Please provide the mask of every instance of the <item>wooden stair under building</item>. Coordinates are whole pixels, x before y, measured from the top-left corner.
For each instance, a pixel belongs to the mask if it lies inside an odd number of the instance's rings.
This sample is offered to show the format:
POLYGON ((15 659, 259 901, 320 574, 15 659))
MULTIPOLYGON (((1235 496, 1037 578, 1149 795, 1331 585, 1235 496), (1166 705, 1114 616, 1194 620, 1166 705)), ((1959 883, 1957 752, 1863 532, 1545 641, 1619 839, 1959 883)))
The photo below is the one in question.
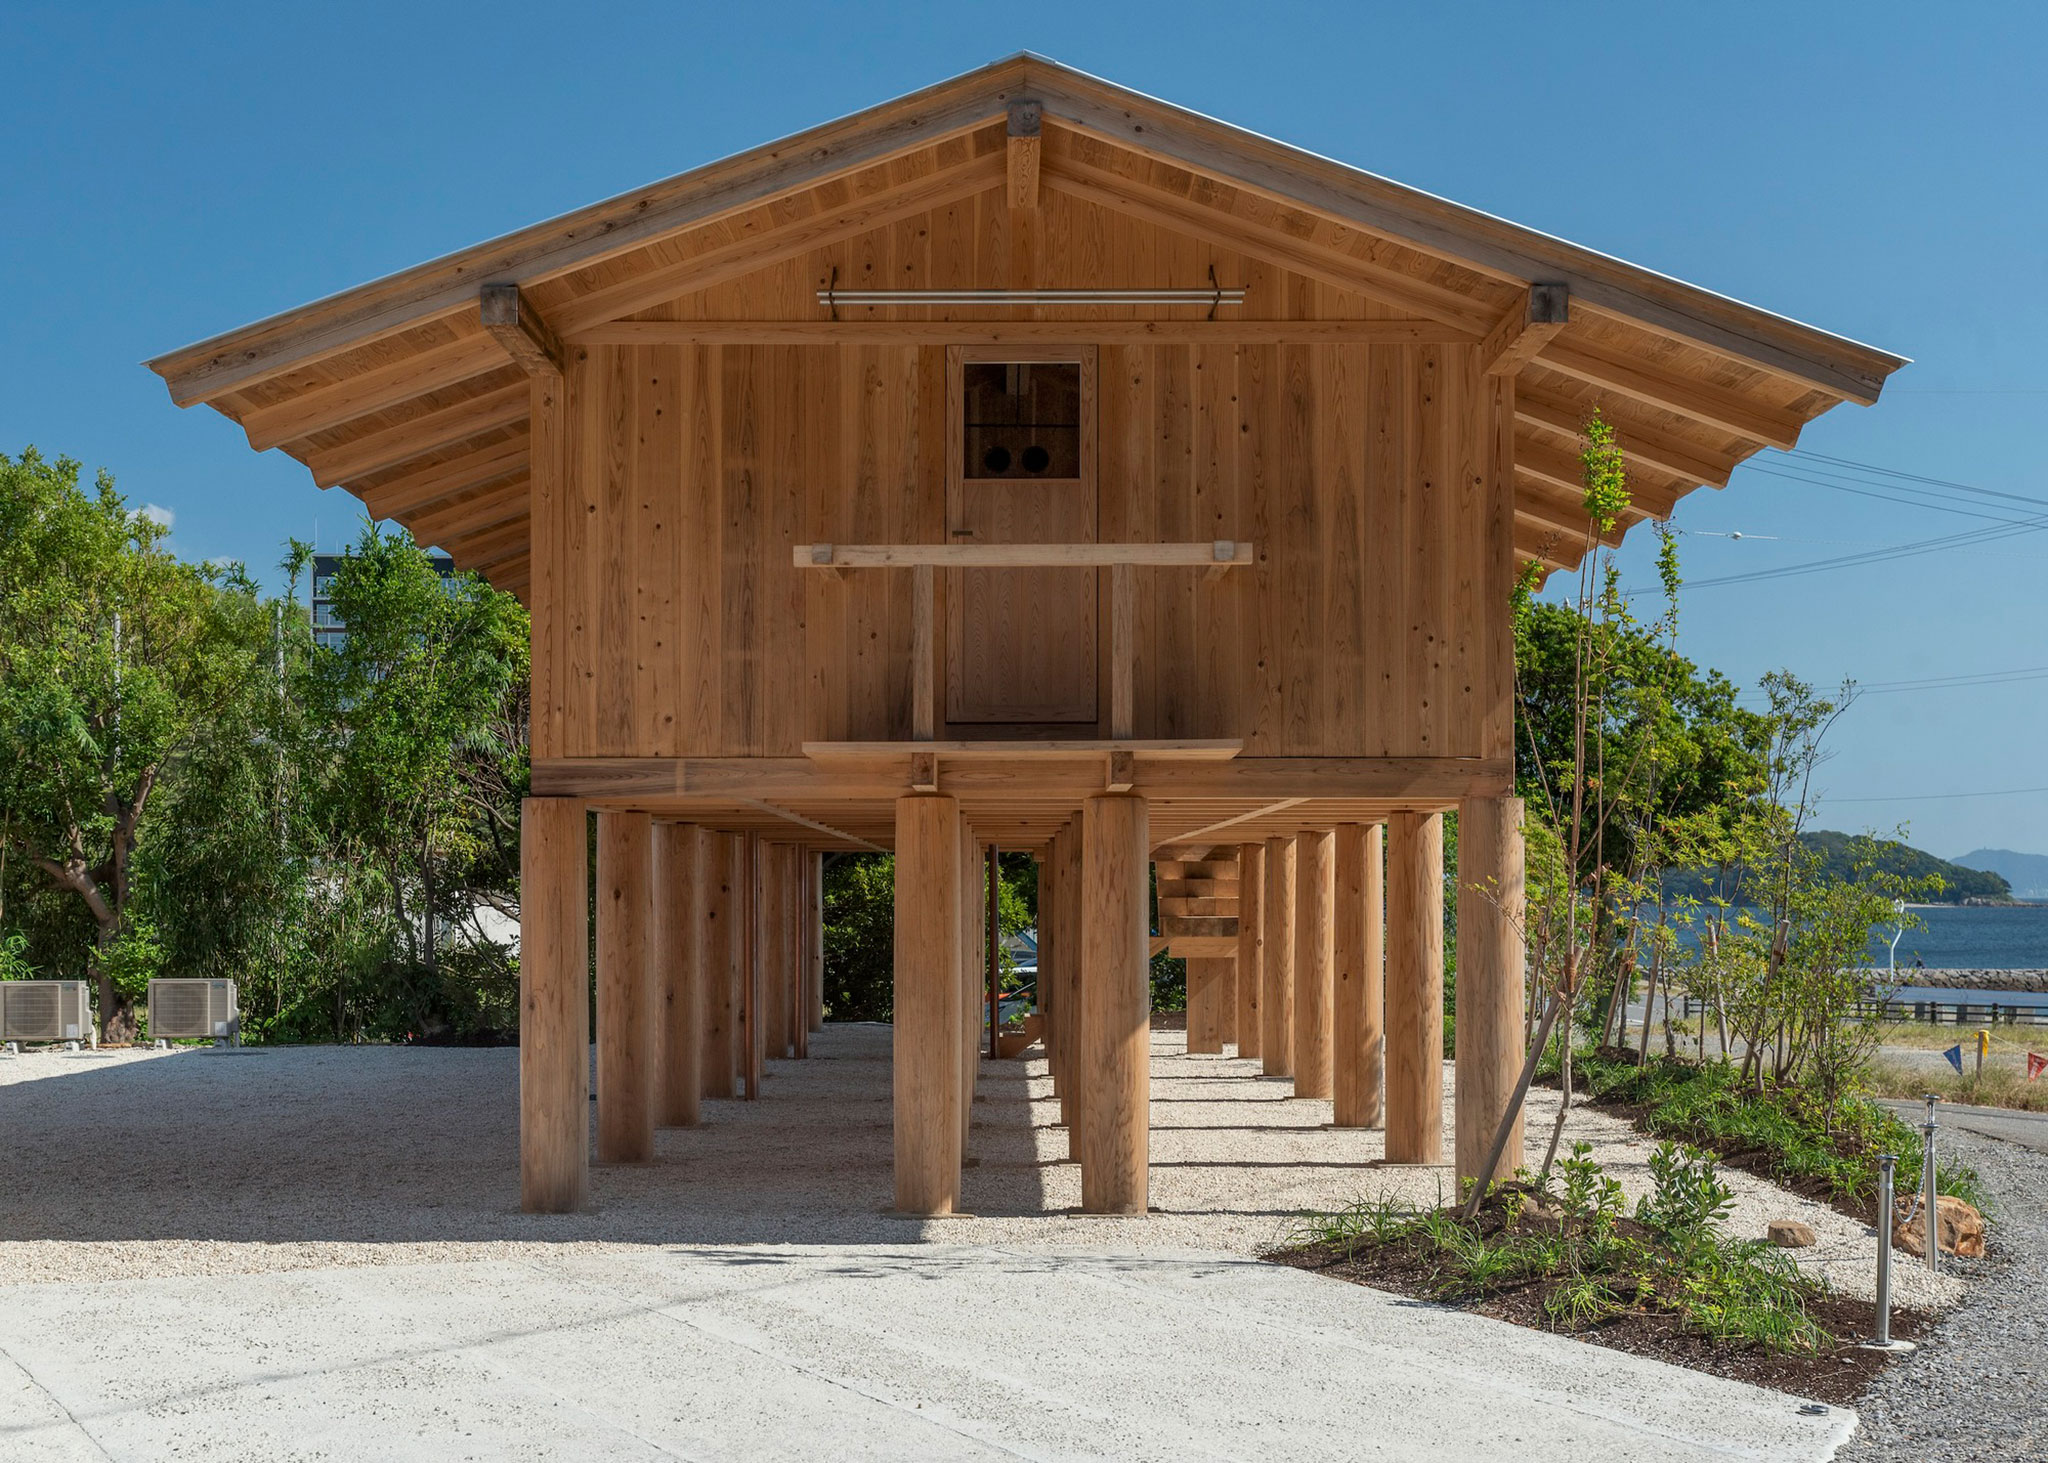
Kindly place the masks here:
POLYGON ((1239 866, 1236 846, 1224 846, 1184 851, 1191 856, 1155 862, 1159 930, 1150 943, 1153 954, 1163 951, 1180 958, 1234 958, 1237 947, 1239 899, 1239 866))

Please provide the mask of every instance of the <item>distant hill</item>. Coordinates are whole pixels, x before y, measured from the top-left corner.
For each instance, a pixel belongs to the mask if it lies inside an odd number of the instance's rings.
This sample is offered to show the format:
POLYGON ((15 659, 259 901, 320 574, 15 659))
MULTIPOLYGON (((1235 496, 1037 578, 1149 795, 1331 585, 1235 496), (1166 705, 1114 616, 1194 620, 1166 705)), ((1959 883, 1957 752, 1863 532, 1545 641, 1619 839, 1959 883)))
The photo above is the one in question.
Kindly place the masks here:
MULTIPOLYGON (((1878 867, 1883 872, 1917 880, 1938 875, 1944 882, 1944 890, 1930 902, 1959 904, 1969 900, 2004 900, 2012 898, 2012 888, 2000 873, 1944 860, 1927 852, 1893 840, 1875 840, 1879 850, 1878 867)), ((1801 835, 1802 841, 1822 854, 1825 874, 1847 880, 1855 872, 1852 860, 1852 835, 1819 829, 1801 835)), ((1667 877, 1666 888, 1669 894, 1705 899, 1708 892, 1707 878, 1698 872, 1667 877)), ((2048 859, 2038 859, 2044 870, 2043 878, 2048 881, 2048 859)))
POLYGON ((1952 862, 1966 868, 1996 873, 2007 881, 2016 897, 2024 899, 2048 899, 2048 856, 2024 853, 2003 849, 1981 848, 1955 858, 1952 862))

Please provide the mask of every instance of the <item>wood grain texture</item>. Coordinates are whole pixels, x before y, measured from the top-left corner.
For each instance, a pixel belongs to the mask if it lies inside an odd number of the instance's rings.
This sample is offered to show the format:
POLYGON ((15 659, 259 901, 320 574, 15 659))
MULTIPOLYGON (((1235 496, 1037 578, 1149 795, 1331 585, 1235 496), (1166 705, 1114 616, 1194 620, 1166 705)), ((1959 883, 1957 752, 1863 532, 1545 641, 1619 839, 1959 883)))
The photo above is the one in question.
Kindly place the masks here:
POLYGON ((1389 821, 1387 839, 1386 1089, 1385 1104, 1387 1162, 1431 1165, 1441 1161, 1442 1131, 1443 898, 1442 894, 1443 834, 1441 814, 1396 813, 1389 821))
POLYGON ((1293 1076, 1294 1068, 1295 903, 1297 896, 1297 853, 1292 837, 1268 838, 1264 851, 1264 928, 1260 1012, 1261 1023, 1260 1056, 1266 1076, 1293 1076))
POLYGON ((734 1097, 737 1083, 736 1040, 739 1013, 738 982, 741 947, 738 926, 742 908, 738 888, 740 837, 731 834, 706 833, 703 852, 706 859, 703 885, 702 936, 705 959, 702 1038, 700 1049, 703 1096, 724 1101, 734 1097))
POLYGON ((665 822, 654 825, 654 908, 650 942, 655 969, 658 1022, 657 1126, 695 1127, 701 1120, 705 948, 704 885, 712 836, 699 826, 665 822))
POLYGON ((652 820, 646 813, 601 811, 598 815, 597 984, 598 1109, 597 1160, 604 1163, 638 1163, 652 1160, 654 1150, 657 1038, 650 939, 654 910, 652 820))
POLYGON ((1296 870, 1294 1017, 1294 1096, 1301 1098, 1331 1098, 1334 982, 1335 840, 1332 832, 1318 830, 1295 836, 1296 870))
POLYGON ((1083 806, 1082 1026, 1087 1092, 1081 1160, 1082 1209, 1088 1213, 1144 1214, 1148 1206, 1150 1009, 1146 928, 1148 849, 1147 807, 1143 800, 1125 795, 1090 798, 1083 806))
POLYGON ((1239 1058, 1256 1060, 1262 1053, 1266 875, 1266 852, 1263 843, 1240 844, 1237 849, 1240 880, 1238 931, 1236 953, 1236 1047, 1239 1058))
MULTIPOLYGON (((1518 1076, 1523 1057, 1525 959, 1523 936, 1526 907, 1522 801, 1514 797, 1462 801, 1458 816, 1456 1089, 1454 1099, 1455 1159, 1459 1181, 1479 1178, 1518 1076)), ((1489 1178, 1508 1179, 1523 1160, 1522 1116, 1518 1113, 1500 1161, 1489 1178)))
POLYGON ((959 1207, 961 1160, 961 927, 961 822, 957 800, 928 794, 898 800, 895 857, 893 1083, 896 1211, 907 1214, 944 1216, 959 1207))
POLYGON ((1347 823, 1336 828, 1333 951, 1333 1123, 1340 1127, 1373 1127, 1381 1123, 1384 1049, 1384 839, 1382 825, 1347 823))
POLYGON ((1226 1043, 1226 1014, 1234 1026, 1236 961, 1232 958, 1192 957, 1186 959, 1187 1018, 1186 1051, 1190 1054, 1221 1054, 1226 1043))
POLYGON ((589 1208, 589 909, 586 812, 580 801, 531 797, 522 803, 520 1005, 521 1009, 519 1067, 521 1206, 528 1213, 566 1213, 589 1208))

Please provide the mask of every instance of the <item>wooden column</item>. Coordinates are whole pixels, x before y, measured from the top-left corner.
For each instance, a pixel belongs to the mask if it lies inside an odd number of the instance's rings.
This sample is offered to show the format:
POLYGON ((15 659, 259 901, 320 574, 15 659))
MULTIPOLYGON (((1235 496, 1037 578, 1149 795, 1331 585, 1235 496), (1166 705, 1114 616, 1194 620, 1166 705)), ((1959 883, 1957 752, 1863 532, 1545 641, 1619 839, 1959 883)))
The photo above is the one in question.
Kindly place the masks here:
POLYGON ((1262 952, 1261 1055, 1265 1076, 1293 1076, 1296 851, 1292 838, 1278 837, 1267 840, 1265 847, 1264 948, 1262 952))
POLYGON ((662 1126, 696 1126, 701 1118, 705 938, 702 915, 705 861, 699 845, 708 841, 702 829, 692 824, 658 823, 654 830, 655 902, 651 943, 658 975, 655 995, 660 1018, 659 1062, 656 1086, 657 1123, 662 1126))
POLYGON ((794 932, 787 915, 788 845, 764 841, 761 859, 761 960, 764 1057, 780 1061, 791 1055, 791 1028, 794 1016, 794 993, 789 982, 794 968, 794 953, 789 938, 794 932))
POLYGON ((960 847, 962 826, 957 799, 936 794, 901 797, 896 804, 893 1081, 896 1210, 905 1214, 938 1215, 954 1213, 959 1201, 961 1159, 960 1064, 956 1046, 960 1038, 960 847))
POLYGON ((1236 1051, 1240 1058, 1257 1059, 1261 1052, 1264 963, 1265 853, 1264 844, 1254 843, 1239 845, 1239 928, 1236 968, 1236 1051))
POLYGON ((1149 811, 1144 799, 1122 794, 1090 797, 1083 805, 1082 979, 1083 1079, 1087 1084, 1083 1121, 1082 1209, 1092 1213, 1144 1214, 1148 1201, 1149 1057, 1148 901, 1149 811))
POLYGON ((526 1212, 561 1213, 589 1208, 589 910, 587 825, 584 804, 573 800, 530 798, 523 801, 521 830, 520 1093, 521 1205, 526 1212))
POLYGON ((1236 961, 1226 957, 1191 957, 1186 960, 1187 1004, 1186 1051, 1191 1054, 1219 1054, 1223 1051, 1226 1008, 1235 1001, 1233 974, 1236 961))
POLYGON ((600 1162, 629 1163, 650 1161, 654 1150, 654 1046, 657 1029, 653 1009, 650 946, 652 914, 652 819, 647 813, 602 811, 598 816, 597 1008, 598 1076, 597 1158, 600 1162))
POLYGON ((1395 813, 1388 824, 1386 1015, 1386 1158, 1389 1163, 1433 1164, 1442 1161, 1442 821, 1441 814, 1395 813))
MULTIPOLYGON (((1523 923, 1525 915, 1523 805, 1518 797, 1461 800, 1458 827, 1458 967, 1454 1111, 1456 1169, 1460 1181, 1480 1177, 1497 1127, 1507 1107, 1523 1057, 1524 948, 1523 923)), ((1510 1178, 1523 1159, 1522 1121, 1519 1115, 1490 1180, 1510 1178)))
POLYGON ((1069 1161, 1081 1161, 1088 1080, 1082 1042, 1083 897, 1081 888, 1082 834, 1079 818, 1060 830, 1053 843, 1057 900, 1057 963, 1055 968, 1062 1075, 1061 1099, 1062 1121, 1067 1125, 1069 1161))
POLYGON ((1332 1094, 1332 1038, 1335 874, 1334 835, 1327 831, 1309 831, 1297 835, 1295 954, 1294 1095, 1298 1098, 1328 1099, 1332 1094))
POLYGON ((700 851, 704 860, 701 915, 704 960, 701 1070, 704 1097, 724 1100, 734 1097, 736 1077, 735 1055, 737 943, 736 836, 704 830, 700 834, 700 851))
POLYGON ((747 1101, 759 1100, 765 1071, 766 1038, 763 1005, 763 879, 764 841, 758 834, 742 834, 741 870, 742 917, 739 921, 742 946, 740 1004, 742 1094, 747 1101))
POLYGON ((807 856, 809 871, 809 906, 808 919, 811 935, 811 995, 809 1007, 810 1030, 814 1033, 822 1031, 825 1023, 824 980, 824 854, 812 851, 807 856))
POLYGON ((1340 1127, 1373 1127, 1382 1120, 1383 1030, 1384 889, 1382 828, 1378 825, 1345 824, 1336 829, 1333 961, 1333 1123, 1340 1127))
POLYGON ((985 1005, 981 989, 984 906, 983 863, 973 829, 962 819, 958 846, 959 882, 960 949, 956 977, 959 987, 959 1036, 960 1126, 963 1163, 979 1161, 971 1156, 973 1103, 980 1067, 980 1024, 985 1005))

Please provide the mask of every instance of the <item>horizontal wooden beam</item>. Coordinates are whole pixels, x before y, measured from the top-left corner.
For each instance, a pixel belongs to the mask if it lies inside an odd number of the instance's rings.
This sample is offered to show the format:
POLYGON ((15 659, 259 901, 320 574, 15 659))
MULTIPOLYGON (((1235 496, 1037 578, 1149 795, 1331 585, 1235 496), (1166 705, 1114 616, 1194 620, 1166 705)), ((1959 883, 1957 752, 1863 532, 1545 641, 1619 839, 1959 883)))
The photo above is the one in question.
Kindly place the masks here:
POLYGON ((1291 320, 1044 319, 979 320, 615 321, 579 330, 569 342, 576 345, 683 345, 878 346, 1131 344, 1244 345, 1393 345, 1470 343, 1469 333, 1431 319, 1291 320))
POLYGON ((1160 567, 1231 567, 1253 563, 1257 553, 1252 543, 1221 540, 1202 543, 1082 543, 1048 544, 957 543, 937 544, 796 544, 791 551, 795 567, 822 569, 891 568, 926 566, 949 568, 1083 568, 1134 565, 1160 567))
POLYGON ((336 382, 305 387, 274 403, 242 410, 238 415, 252 448, 262 452, 345 424, 412 399, 506 367, 503 351, 488 334, 471 333, 409 353, 385 365, 349 374, 336 382))
POLYGON ((938 754, 948 760, 996 760, 1008 762, 1043 760, 1099 760, 1120 752, 1149 761, 1227 761, 1242 753, 1241 739, 1184 740, 1114 739, 1022 740, 970 740, 919 741, 806 742, 801 745, 805 756, 821 762, 858 761, 916 753, 938 754))
POLYGON ((562 341, 515 283, 489 283, 480 290, 479 310, 482 327, 528 376, 544 375, 561 376, 566 366, 562 341))
POLYGON ((473 398, 370 433, 328 449, 308 453, 304 460, 322 488, 345 484, 352 479, 397 466, 413 458, 491 430, 526 421, 530 409, 531 389, 528 382, 521 380, 473 398))
MULTIPOLYGON (((1542 480, 1582 499, 1584 490, 1584 465, 1580 456, 1558 450, 1547 443, 1518 443, 1513 464, 1518 472, 1542 480)), ((1643 472, 1632 471, 1627 475, 1632 504, 1649 516, 1668 517, 1680 496, 1694 485, 1689 482, 1680 488, 1643 472)))
MULTIPOLYGON (((899 797, 911 784, 913 758, 936 756, 921 743, 919 749, 846 762, 808 758, 536 758, 532 771, 533 794, 625 802, 687 798, 761 798, 789 804, 808 798, 846 801, 899 797)), ((1513 783, 1511 759, 1404 757, 1389 758, 1261 757, 1223 760, 1135 759, 1133 791, 1152 798, 1245 799, 1270 804, 1284 800, 1377 799, 1423 807, 1446 806, 1462 797, 1506 795, 1513 783)), ((996 788, 1010 801, 1077 802, 1102 790, 1100 754, 1096 763, 1052 758, 1030 763, 1017 758, 965 759, 937 756, 939 790, 971 794, 996 788)), ((1170 841, 1182 843, 1198 835, 1186 834, 1170 841)))
POLYGON ((502 480, 459 499, 451 499, 426 511, 404 515, 402 520, 419 544, 428 544, 472 534, 527 515, 530 499, 529 482, 522 476, 502 480))
MULTIPOLYGON (((1710 449, 1656 428, 1610 413, 1607 420, 1616 428, 1616 444, 1629 464, 1667 473, 1673 477, 1718 488, 1726 485, 1736 461, 1715 455, 1710 449)), ((1580 440, 1593 407, 1572 401, 1523 381, 1516 384, 1515 404, 1517 420, 1580 440)), ((1522 440, 1518 437, 1517 452, 1522 451, 1522 440)))
POLYGON ((354 484, 351 489, 376 518, 389 518, 418 510, 478 487, 530 471, 529 441, 522 436, 514 440, 493 444, 429 466, 421 467, 374 485, 354 484))
POLYGON ((1648 405, 1671 411, 1753 441, 1788 450, 1795 446, 1805 421, 1786 410, 1769 407, 1741 394, 1680 375, 1652 362, 1601 346, 1560 340, 1551 342, 1534 360, 1537 364, 1648 405))
POLYGON ((1484 374, 1514 377, 1522 367, 1563 330, 1569 319, 1569 289, 1563 284, 1533 284, 1521 300, 1502 317, 1479 346, 1479 354, 1484 374))

